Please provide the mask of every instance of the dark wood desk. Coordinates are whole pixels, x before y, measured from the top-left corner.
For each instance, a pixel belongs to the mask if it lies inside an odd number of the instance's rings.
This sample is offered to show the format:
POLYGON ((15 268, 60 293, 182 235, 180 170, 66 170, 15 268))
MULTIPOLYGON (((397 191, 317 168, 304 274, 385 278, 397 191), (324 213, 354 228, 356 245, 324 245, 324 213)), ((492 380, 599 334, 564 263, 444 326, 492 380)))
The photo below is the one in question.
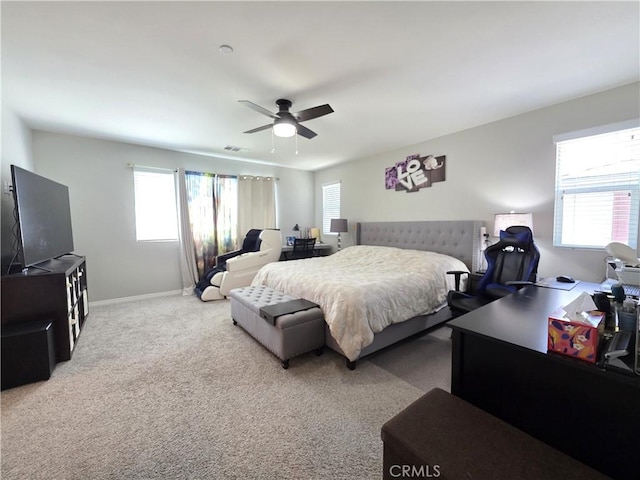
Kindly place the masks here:
MULTIPOLYGON (((313 252, 314 256, 324 256, 329 254, 332 248, 330 244, 322 243, 315 243, 313 252)), ((293 245, 283 245, 282 247, 280 260, 286 260, 286 253, 293 250, 293 245)))
MULTIPOLYGON (((314 245, 314 250, 321 251, 329 250, 331 249, 331 245, 326 243, 322 243, 316 242, 314 245)), ((282 245, 282 252, 289 252, 293 250, 293 245, 282 245)))
POLYGON ((452 393, 613 478, 640 479, 640 378, 604 370, 590 363, 553 353, 547 354, 547 317, 556 308, 568 303, 583 291, 593 291, 598 284, 579 283, 570 291, 531 286, 449 322, 453 330, 452 373, 452 393))

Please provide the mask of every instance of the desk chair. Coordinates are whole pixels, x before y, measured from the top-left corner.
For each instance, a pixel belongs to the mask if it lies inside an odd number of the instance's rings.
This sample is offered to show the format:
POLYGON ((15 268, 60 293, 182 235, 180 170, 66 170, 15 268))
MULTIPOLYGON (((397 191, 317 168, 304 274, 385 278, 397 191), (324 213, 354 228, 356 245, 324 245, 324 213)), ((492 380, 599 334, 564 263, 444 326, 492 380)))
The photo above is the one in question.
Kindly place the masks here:
POLYGON ((316 238, 296 238, 294 241, 293 248, 291 252, 285 252, 285 256, 286 260, 300 259, 305 258, 309 258, 314 256, 314 249, 316 238))
POLYGON ((487 270, 480 280, 476 292, 459 292, 460 276, 469 273, 462 271, 451 271, 446 273, 455 275, 455 290, 448 293, 447 302, 454 316, 458 316, 473 310, 516 291, 524 286, 535 283, 540 255, 534 242, 531 230, 525 226, 512 226, 501 232, 500 240, 485 250, 485 256, 488 266, 487 270))

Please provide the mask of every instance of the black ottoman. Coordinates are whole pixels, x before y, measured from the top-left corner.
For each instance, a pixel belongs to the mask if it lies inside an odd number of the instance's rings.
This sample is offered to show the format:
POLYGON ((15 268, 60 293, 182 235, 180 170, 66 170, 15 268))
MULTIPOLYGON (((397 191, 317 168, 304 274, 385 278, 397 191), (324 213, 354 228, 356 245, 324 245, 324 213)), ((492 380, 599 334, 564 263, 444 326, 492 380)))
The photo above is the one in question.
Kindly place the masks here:
POLYGON ((1 386, 2 390, 38 381, 49 379, 55 367, 55 351, 53 331, 53 324, 51 320, 38 320, 2 325, 1 338, 1 386))
POLYGON ((609 478, 587 466, 480 409, 441 389, 432 389, 382 426, 384 479, 419 478, 501 480, 580 480, 609 478))

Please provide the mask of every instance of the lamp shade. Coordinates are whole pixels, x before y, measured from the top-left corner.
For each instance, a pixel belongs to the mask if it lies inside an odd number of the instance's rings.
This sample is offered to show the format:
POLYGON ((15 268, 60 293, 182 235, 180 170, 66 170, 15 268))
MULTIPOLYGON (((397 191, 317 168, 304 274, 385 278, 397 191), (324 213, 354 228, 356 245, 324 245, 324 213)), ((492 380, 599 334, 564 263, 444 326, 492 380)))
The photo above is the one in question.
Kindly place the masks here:
POLYGON ((273 132, 275 136, 281 137, 285 138, 294 136, 297 132, 296 125, 285 119, 277 119, 274 123, 273 128, 273 132))
POLYGON ((500 237, 500 230, 505 230, 511 226, 527 226, 533 231, 532 213, 518 213, 512 212, 510 213, 503 213, 495 214, 494 227, 494 237, 500 237))
POLYGON ((330 232, 337 233, 347 232, 348 230, 348 223, 347 219, 331 219, 330 226, 330 232))

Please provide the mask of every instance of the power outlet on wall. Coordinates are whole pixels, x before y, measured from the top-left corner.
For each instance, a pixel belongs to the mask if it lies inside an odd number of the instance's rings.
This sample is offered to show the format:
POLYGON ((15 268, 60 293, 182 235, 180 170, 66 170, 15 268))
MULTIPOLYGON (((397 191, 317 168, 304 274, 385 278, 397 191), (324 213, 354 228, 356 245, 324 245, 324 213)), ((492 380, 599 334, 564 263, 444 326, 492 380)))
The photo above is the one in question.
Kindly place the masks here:
POLYGON ((4 181, 3 184, 3 193, 6 194, 10 194, 12 191, 12 186, 9 181, 4 181))

